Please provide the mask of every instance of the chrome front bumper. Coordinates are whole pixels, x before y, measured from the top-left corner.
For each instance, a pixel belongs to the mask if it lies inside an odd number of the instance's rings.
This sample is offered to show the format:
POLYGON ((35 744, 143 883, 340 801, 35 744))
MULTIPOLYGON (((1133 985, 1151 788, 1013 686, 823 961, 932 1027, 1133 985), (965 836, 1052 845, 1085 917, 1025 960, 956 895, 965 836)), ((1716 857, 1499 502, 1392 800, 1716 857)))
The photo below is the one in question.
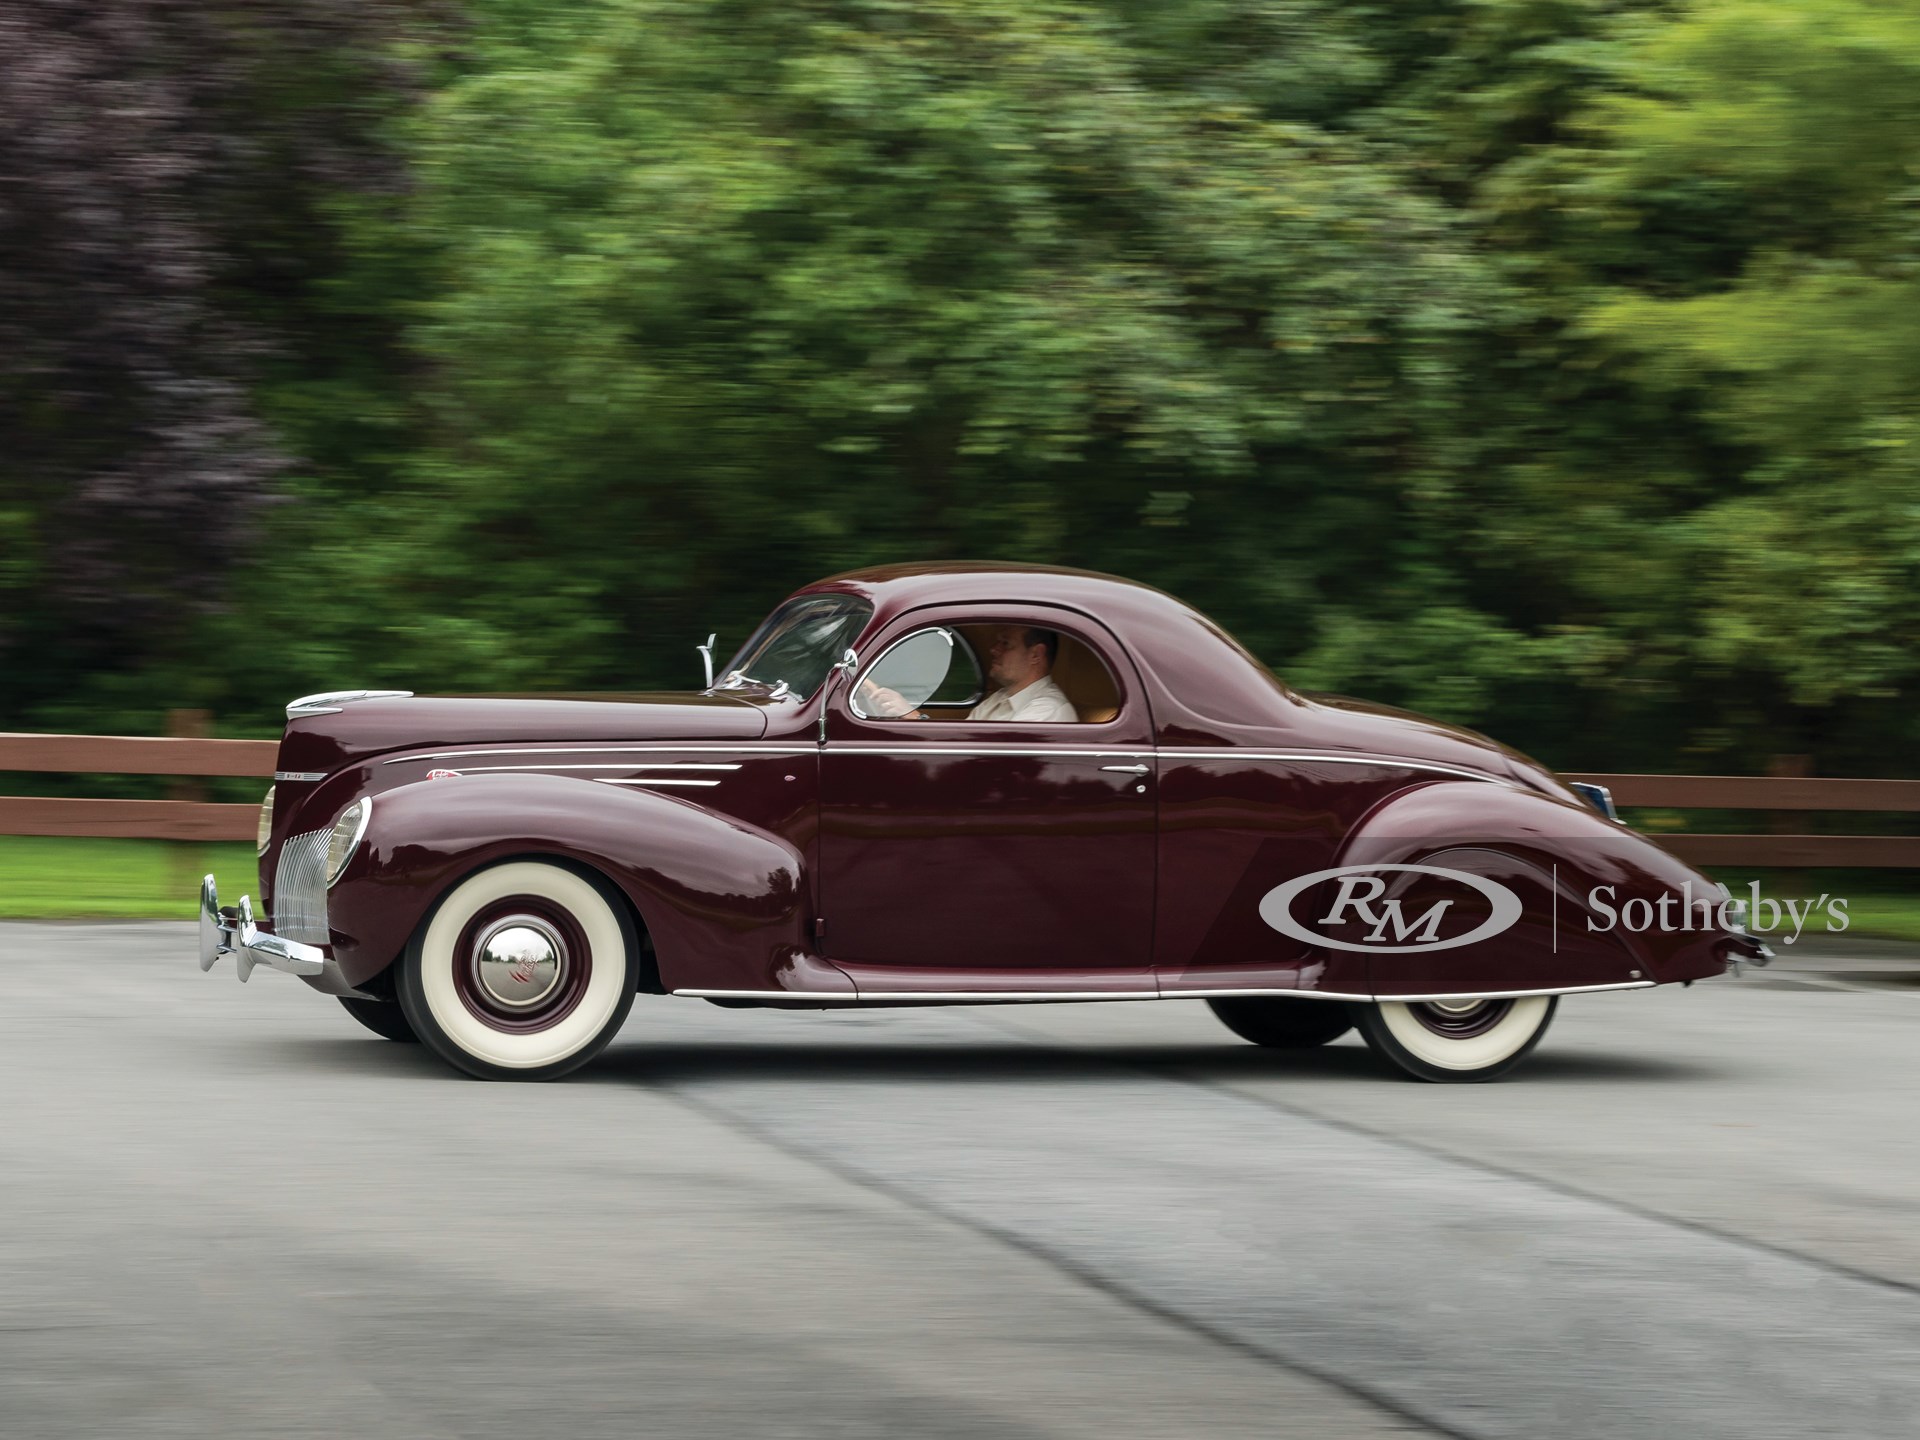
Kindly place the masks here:
POLYGON ((220 907, 214 876, 206 874, 201 885, 199 926, 200 968, 208 972, 222 955, 233 954, 238 980, 246 982, 256 964, 320 982, 317 987, 331 994, 353 996, 361 994, 345 983, 332 956, 326 949, 262 932, 254 924, 250 899, 243 894, 236 907, 220 907))

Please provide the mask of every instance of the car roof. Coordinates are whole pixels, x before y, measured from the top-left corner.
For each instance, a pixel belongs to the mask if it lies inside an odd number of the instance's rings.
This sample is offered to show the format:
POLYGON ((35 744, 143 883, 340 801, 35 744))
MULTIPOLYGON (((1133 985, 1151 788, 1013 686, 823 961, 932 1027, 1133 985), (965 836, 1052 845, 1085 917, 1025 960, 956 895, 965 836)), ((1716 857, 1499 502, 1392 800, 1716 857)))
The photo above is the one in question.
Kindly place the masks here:
POLYGON ((1163 733, 1219 734, 1219 723, 1260 726, 1277 722, 1294 697, 1273 673, 1208 616, 1170 594, 1143 583, 1095 571, 1013 562, 964 560, 875 566, 846 572, 804 587, 799 594, 848 593, 866 597, 875 607, 868 633, 880 630, 900 615, 927 605, 985 603, 1054 605, 1075 611, 1099 621, 1127 648, 1147 683, 1163 733))
POLYGON ((1191 608, 1174 597, 1145 584, 1097 571, 1016 562, 958 560, 873 566, 845 572, 805 587, 806 591, 845 591, 862 594, 875 602, 876 608, 895 613, 927 603, 993 601, 1060 604, 1083 610, 1118 605, 1125 610, 1156 609, 1171 612, 1191 612, 1191 608))

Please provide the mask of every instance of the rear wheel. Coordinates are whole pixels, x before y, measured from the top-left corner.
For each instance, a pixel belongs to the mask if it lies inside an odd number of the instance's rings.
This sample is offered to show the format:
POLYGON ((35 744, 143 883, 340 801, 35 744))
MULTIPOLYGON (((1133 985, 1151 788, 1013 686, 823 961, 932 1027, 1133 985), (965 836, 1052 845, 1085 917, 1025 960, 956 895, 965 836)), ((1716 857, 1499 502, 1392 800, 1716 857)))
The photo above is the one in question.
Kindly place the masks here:
POLYGON ((1266 997, 1209 999, 1208 1007, 1232 1032, 1246 1040, 1265 1047, 1293 1049, 1318 1047, 1338 1038, 1353 1027, 1353 1019, 1343 1004, 1333 1001, 1294 1000, 1266 997))
POLYGON ((352 997, 337 997, 347 1012, 368 1029, 388 1040, 404 1043, 417 1043, 419 1038, 410 1025, 400 1005, 396 1002, 352 997))
POLYGON ((1413 1078, 1440 1083, 1469 1083, 1496 1079, 1518 1066, 1544 1035, 1557 1008, 1558 996, 1504 999, 1468 998, 1447 1001, 1356 1003, 1350 1008, 1362 1035, 1371 1048, 1413 1078))
POLYGON ((554 1079, 584 1065, 609 1043, 626 1018, 636 989, 637 933, 623 901, 606 881, 548 861, 513 861, 479 871, 454 887, 425 919, 401 959, 396 989, 407 1019, 427 1046, 457 1068, 481 1079, 554 1079))

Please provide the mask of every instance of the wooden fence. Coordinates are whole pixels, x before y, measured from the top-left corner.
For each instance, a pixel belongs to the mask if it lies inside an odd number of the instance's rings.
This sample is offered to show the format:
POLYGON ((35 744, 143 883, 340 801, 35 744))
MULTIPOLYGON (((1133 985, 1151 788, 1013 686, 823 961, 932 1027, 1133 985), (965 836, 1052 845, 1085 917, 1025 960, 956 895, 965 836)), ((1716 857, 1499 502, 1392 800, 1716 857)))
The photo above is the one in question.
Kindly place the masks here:
MULTIPOLYGON (((1572 774, 1563 778, 1607 785, 1621 807, 1765 811, 1779 817, 1790 811, 1920 813, 1920 780, 1826 779, 1801 776, 1769 777, 1572 774)), ((45 772, 196 777, 237 776, 272 777, 278 741, 0 733, 0 772, 45 772)), ((257 829, 258 804, 209 803, 198 799, 143 800, 0 797, 0 835, 129 837, 189 841, 252 841, 257 829)), ((1764 867, 1920 868, 1920 836, 1822 835, 1779 833, 1730 835, 1680 832, 1654 836, 1673 853, 1695 864, 1764 867)), ((176 730, 200 729, 204 718, 189 712, 177 717, 176 730)))
MULTIPOLYGON (((192 777, 243 776, 272 777, 279 741, 0 733, 0 772, 45 772, 192 777)), ((0 797, 0 834, 14 835, 152 838, 185 841, 252 841, 257 833, 259 804, 210 803, 195 799, 145 800, 0 797)))

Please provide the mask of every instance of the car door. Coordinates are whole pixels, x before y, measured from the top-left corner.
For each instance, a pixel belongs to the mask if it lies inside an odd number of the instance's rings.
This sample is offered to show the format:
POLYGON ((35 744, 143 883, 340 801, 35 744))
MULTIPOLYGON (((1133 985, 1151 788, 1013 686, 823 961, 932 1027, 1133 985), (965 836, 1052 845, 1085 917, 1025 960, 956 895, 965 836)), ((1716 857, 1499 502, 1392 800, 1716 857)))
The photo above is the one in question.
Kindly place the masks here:
POLYGON ((1091 619, 1049 607, 943 606, 903 615, 866 646, 870 659, 852 679, 843 676, 829 697, 821 765, 820 885, 824 954, 853 974, 863 990, 1151 989, 1156 823, 1152 727, 1139 680, 1115 639, 1091 619), (1057 631, 1067 652, 1102 666, 1111 690, 1083 723, 966 720, 968 630, 985 625, 1033 625, 1057 631), (953 665, 921 720, 860 713, 860 681, 940 668, 941 641, 934 632, 945 631, 953 665))

